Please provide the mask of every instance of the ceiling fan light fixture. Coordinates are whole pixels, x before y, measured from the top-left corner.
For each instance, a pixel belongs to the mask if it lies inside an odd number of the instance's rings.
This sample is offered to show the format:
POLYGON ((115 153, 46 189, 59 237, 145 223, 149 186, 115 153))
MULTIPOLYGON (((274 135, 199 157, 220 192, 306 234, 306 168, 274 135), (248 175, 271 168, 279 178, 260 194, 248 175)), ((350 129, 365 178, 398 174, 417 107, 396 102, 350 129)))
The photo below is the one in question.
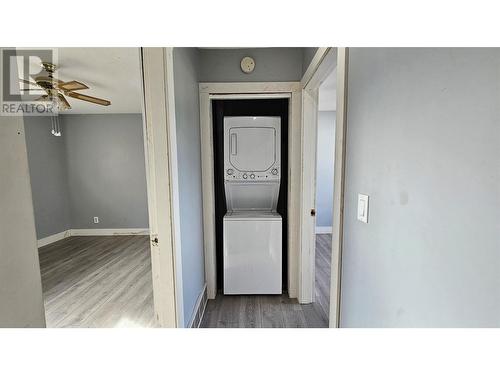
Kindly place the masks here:
POLYGON ((55 64, 48 62, 43 62, 42 67, 46 73, 34 78, 34 82, 19 78, 20 83, 24 84, 22 91, 29 91, 26 87, 27 84, 29 88, 46 92, 42 95, 33 101, 43 102, 46 107, 47 111, 51 113, 52 129, 51 131, 54 136, 61 136, 61 130, 58 116, 59 112, 71 109, 71 105, 66 98, 67 97, 103 106, 107 106, 111 105, 111 101, 100 98, 82 94, 78 91, 89 89, 89 86, 81 82, 74 80, 64 82, 54 77, 53 74, 57 68, 55 64))
POLYGON ((60 126, 59 117, 58 115, 55 115, 51 116, 51 123, 52 127, 51 132, 54 136, 58 137, 61 136, 61 130, 60 126))
POLYGON ((59 102, 57 97, 55 96, 50 96, 49 100, 49 104, 50 102, 52 112, 53 112, 56 116, 59 111, 59 102))

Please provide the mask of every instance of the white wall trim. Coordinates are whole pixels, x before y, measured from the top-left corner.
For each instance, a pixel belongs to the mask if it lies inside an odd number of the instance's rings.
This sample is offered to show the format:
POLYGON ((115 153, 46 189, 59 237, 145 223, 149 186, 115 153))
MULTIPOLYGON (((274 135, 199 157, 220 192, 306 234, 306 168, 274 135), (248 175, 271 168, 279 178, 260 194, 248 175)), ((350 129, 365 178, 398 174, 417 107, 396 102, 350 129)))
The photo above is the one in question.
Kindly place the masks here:
MULTIPOLYGON (((211 94, 210 97, 212 99, 227 99, 236 100, 253 99, 255 98, 255 94, 211 94)), ((283 93, 282 93, 259 94, 259 98, 266 99, 266 98, 275 99, 282 98, 286 98, 290 99, 291 95, 290 93, 285 92, 283 93)))
POLYGON ((205 269, 208 298, 214 299, 216 295, 216 274, 215 235, 215 204, 213 158, 213 142, 211 100, 215 98, 219 99, 225 97, 233 99, 237 97, 258 99, 267 97, 271 94, 281 94, 285 93, 290 96, 289 115, 289 166, 288 175, 289 179, 288 194, 288 264, 288 293, 291 298, 297 298, 299 286, 300 226, 299 209, 300 195, 301 157, 300 149, 301 127, 301 115, 302 99, 300 82, 232 82, 228 83, 199 83, 200 101, 200 120, 203 198, 204 249, 205 259, 205 269))
POLYGON ((303 88, 304 87, 307 86, 312 77, 315 75, 316 71, 321 64, 322 61, 325 56, 330 49, 330 47, 319 47, 316 52, 311 61, 308 67, 301 80, 301 84, 303 88))
POLYGON ((316 226, 316 231, 315 229, 316 234, 331 234, 332 232, 332 226, 316 226))
POLYGON ((186 327, 193 328, 199 328, 200 325, 203 318, 206 306, 208 300, 207 295, 207 284, 205 283, 198 297, 195 305, 193 311, 192 316, 190 319, 189 325, 186 327))
POLYGON ((125 228, 103 229, 99 229, 69 229, 37 240, 37 247, 39 248, 53 243, 61 240, 68 237, 75 236, 109 236, 132 235, 149 235, 149 228, 125 228))
POLYGON ((71 230, 67 230, 63 231, 37 240, 37 247, 39 248, 50 244, 61 240, 67 237, 71 236, 71 230))
POLYGON ((95 229, 69 229, 70 236, 110 236, 131 235, 149 235, 149 228, 119 228, 105 229, 97 228, 95 229))
POLYGON ((224 94, 242 94, 242 98, 252 98, 249 96, 244 95, 246 94, 259 94, 268 95, 272 93, 289 93, 297 91, 300 91, 301 87, 300 82, 225 82, 210 82, 206 83, 199 83, 199 89, 200 93, 205 93, 213 95, 220 99, 219 95, 224 94))

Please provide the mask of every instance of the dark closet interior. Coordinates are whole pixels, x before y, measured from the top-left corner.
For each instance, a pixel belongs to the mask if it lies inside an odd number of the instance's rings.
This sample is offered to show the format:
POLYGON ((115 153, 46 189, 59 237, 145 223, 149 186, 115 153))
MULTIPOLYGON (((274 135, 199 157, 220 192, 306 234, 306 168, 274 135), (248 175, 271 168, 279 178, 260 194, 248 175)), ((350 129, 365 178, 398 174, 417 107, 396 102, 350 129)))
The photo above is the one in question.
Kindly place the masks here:
POLYGON ((282 217, 282 283, 283 291, 287 291, 287 266, 288 262, 287 223, 288 159, 288 127, 289 99, 258 99, 212 100, 213 128, 214 168, 215 198, 215 221, 216 243, 217 285, 218 291, 222 290, 223 284, 223 218, 227 211, 224 187, 224 155, 223 120, 224 116, 281 116, 281 170, 285 172, 281 176, 281 182, 277 207, 277 211, 282 217))

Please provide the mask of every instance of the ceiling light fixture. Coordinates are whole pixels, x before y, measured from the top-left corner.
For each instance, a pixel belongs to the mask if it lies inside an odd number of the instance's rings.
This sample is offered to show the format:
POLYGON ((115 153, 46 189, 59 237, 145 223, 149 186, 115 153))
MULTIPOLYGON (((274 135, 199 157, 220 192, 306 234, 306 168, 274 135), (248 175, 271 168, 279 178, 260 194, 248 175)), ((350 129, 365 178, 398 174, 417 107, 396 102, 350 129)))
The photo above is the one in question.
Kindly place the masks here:
POLYGON ((51 117, 52 128, 51 131, 53 135, 58 137, 61 136, 61 131, 59 119, 59 117, 57 114, 52 116, 51 117))

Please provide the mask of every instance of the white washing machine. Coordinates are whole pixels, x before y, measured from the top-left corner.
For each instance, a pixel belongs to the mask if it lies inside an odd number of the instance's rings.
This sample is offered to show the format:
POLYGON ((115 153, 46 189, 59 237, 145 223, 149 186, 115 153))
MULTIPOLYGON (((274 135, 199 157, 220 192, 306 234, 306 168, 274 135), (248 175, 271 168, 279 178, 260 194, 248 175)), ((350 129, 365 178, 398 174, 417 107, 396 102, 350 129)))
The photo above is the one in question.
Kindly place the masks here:
POLYGON ((280 159, 280 129, 281 121, 280 117, 224 117, 224 180, 227 208, 227 212, 223 220, 224 294, 282 294, 282 218, 276 211, 280 185, 281 168, 280 159))

